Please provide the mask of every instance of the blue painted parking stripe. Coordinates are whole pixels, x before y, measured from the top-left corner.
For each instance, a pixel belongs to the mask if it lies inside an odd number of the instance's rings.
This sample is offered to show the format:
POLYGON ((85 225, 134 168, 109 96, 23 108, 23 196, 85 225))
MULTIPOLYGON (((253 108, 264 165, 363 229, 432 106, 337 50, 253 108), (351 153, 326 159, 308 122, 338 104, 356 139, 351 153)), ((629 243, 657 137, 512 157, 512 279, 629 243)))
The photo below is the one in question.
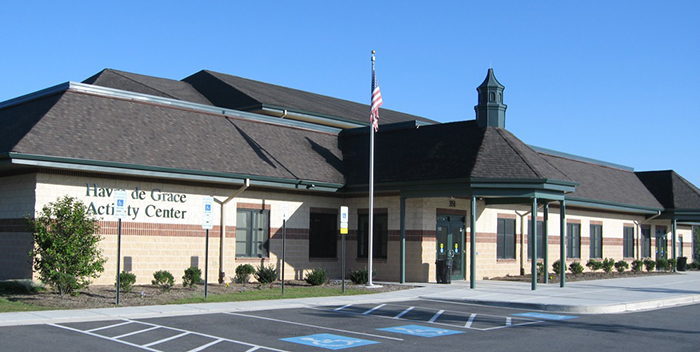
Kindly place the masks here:
POLYGON ((526 312, 528 313, 523 313, 513 314, 511 315, 533 318, 551 320, 563 320, 579 318, 577 316, 561 315, 554 314, 550 314, 535 312, 526 312))
POLYGON ((338 350, 374 344, 378 344, 379 342, 330 334, 316 334, 312 335, 302 336, 290 338, 283 338, 279 340, 300 344, 302 345, 318 347, 333 350, 338 350))

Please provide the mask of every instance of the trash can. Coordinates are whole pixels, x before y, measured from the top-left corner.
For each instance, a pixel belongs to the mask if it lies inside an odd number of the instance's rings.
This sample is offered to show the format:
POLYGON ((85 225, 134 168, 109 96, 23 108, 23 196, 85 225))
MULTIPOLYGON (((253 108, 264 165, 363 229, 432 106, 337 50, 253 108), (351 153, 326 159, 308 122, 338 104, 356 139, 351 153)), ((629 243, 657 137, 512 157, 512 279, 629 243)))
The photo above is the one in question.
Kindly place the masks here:
POLYGON ((444 284, 451 283, 447 280, 449 280, 449 276, 447 274, 447 261, 443 259, 438 259, 436 262, 436 280, 438 284, 444 284))
POLYGON ((678 257, 677 260, 677 271, 686 271, 687 269, 687 257, 678 257))

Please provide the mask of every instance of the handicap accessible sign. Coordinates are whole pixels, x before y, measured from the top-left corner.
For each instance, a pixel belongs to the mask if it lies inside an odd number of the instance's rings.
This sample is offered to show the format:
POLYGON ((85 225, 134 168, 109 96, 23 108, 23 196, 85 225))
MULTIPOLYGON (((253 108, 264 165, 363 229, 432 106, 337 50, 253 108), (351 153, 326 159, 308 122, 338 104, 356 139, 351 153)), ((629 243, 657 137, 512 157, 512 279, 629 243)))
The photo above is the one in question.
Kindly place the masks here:
POLYGON ((415 336, 424 337, 434 337, 451 335, 456 334, 465 333, 462 331, 458 331, 439 328, 432 327, 428 327, 417 325, 406 325, 402 326, 387 328, 381 328, 376 330, 378 330, 391 332, 415 336))
POLYGON ((313 346, 333 350, 339 350, 347 348, 363 346, 373 344, 377 344, 378 342, 373 341, 330 334, 316 334, 312 335, 281 339, 281 340, 295 343, 309 346, 313 346))

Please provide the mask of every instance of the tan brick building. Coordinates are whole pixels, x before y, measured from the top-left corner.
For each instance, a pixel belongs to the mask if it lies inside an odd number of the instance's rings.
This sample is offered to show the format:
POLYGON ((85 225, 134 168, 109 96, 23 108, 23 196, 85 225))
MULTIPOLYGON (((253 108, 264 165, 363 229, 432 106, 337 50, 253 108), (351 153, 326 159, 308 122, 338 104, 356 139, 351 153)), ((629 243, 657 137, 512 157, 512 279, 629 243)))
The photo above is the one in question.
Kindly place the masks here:
MULTIPOLYGON (((138 283, 148 283, 156 270, 170 270, 176 278, 190 265, 205 267, 205 231, 202 227, 204 196, 216 198, 209 244, 209 281, 230 280, 237 266, 245 263, 282 265, 282 232, 286 232, 286 279, 302 279, 307 271, 324 267, 332 278, 341 277, 342 239, 338 225, 339 207, 349 206, 349 234, 345 237, 347 270, 368 266, 368 198, 369 106, 204 70, 180 81, 158 78, 106 69, 82 83, 71 82, 0 103, 0 251, 0 279, 33 278, 27 254, 33 245, 24 225, 24 216, 34 216, 44 205, 66 195, 81 199, 101 221, 102 249, 108 260, 105 271, 95 283, 112 284, 116 277, 117 230, 113 200, 114 190, 128 191, 128 214, 122 221, 121 269, 136 273, 138 283)), ((453 258, 452 279, 467 279, 531 273, 533 253, 550 267, 564 249, 567 262, 607 258, 618 260, 680 256, 692 257, 692 225, 700 220, 700 190, 672 171, 636 172, 631 168, 526 145, 506 129, 502 87, 491 70, 480 87, 475 120, 447 123, 382 109, 376 141, 373 265, 380 281, 435 282, 437 261, 453 258)))

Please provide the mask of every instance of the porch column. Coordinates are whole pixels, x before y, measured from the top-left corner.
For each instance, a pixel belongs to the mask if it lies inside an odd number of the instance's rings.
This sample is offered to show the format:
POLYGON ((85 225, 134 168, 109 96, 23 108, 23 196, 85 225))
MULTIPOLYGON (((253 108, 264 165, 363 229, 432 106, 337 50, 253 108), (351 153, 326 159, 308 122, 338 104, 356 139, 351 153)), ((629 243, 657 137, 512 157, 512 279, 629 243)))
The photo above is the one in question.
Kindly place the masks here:
POLYGON ((477 200, 475 196, 472 196, 471 201, 470 231, 470 289, 475 289, 476 273, 476 257, 475 259, 476 251, 475 249, 476 245, 476 228, 477 200))
POLYGON ((406 197, 400 197, 400 278, 399 283, 406 283, 405 274, 405 270, 406 262, 405 264, 406 254, 406 228, 405 224, 406 218, 406 197))
POLYGON ((561 200, 560 203, 560 265, 560 286, 562 289, 565 285, 566 271, 566 239, 565 235, 566 231, 566 209, 565 200, 561 200))
MULTIPOLYGON (((672 241, 673 245, 672 252, 672 259, 677 260, 677 252, 676 254, 677 240, 676 242, 677 236, 676 237, 677 231, 677 219, 674 217, 672 221, 672 241)), ((672 272, 676 272, 677 265, 673 265, 672 272)))
POLYGON ((531 289, 536 291, 537 281, 537 243, 536 239, 537 229, 537 197, 532 197, 531 216, 532 218, 530 232, 532 240, 532 243, 528 243, 528 246, 531 246, 532 250, 531 259, 531 289))
POLYGON ((544 241, 543 256, 543 267, 544 283, 548 285, 548 221, 549 207, 549 203, 545 203, 544 208, 544 220, 543 227, 544 225, 543 234, 544 238, 543 243, 544 241))

